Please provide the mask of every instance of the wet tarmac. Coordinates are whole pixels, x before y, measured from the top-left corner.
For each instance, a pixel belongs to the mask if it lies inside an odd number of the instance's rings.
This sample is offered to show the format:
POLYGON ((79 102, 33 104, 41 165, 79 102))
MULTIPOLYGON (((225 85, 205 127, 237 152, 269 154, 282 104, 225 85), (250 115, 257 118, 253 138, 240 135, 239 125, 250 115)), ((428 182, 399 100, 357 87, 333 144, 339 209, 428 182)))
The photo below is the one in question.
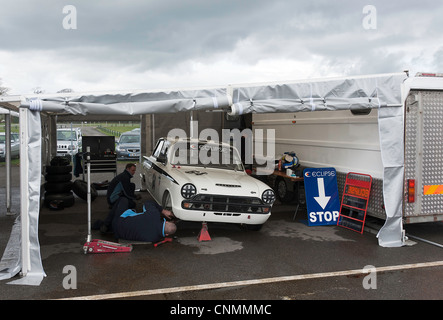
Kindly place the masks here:
MULTIPOLYGON (((31 299, 100 299, 201 300, 270 300, 274 301, 305 300, 409 300, 414 299, 438 300, 443 299, 443 248, 421 241, 415 241, 401 248, 383 248, 378 245, 375 231, 367 227, 365 233, 361 234, 336 226, 309 227, 306 223, 306 210, 301 208, 296 220, 292 221, 294 206, 275 203, 271 217, 260 231, 248 231, 231 224, 209 224, 209 231, 212 241, 200 242, 196 239, 202 224, 180 221, 174 242, 155 247, 151 244, 135 244, 131 253, 97 254, 84 254, 83 247, 87 234, 87 202, 77 197, 74 206, 56 212, 42 206, 39 223, 39 236, 42 260, 46 276, 38 287, 8 284, 14 279, 0 280, 0 299, 26 300, 31 299), (369 278, 371 266, 381 269, 369 278)), ((405 225, 406 233, 443 244, 443 222, 405 225)), ((0 254, 4 252, 15 217, 5 215, 5 189, 0 187, 0 254)), ((108 211, 103 191, 99 191, 99 197, 92 202, 92 220, 103 219, 108 211)), ((12 212, 19 212, 19 200, 18 179, 14 178, 12 212)), ((113 178, 113 173, 103 174, 92 174, 92 181, 97 182, 113 178)), ((115 241, 112 234, 103 235, 98 231, 93 231, 93 238, 115 241)), ((140 192, 139 208, 150 195, 145 192, 140 192)), ((382 223, 376 220, 371 222, 375 229, 382 223)), ((13 178, 18 176, 18 166, 13 171, 13 178)), ((124 163, 119 163, 119 172, 123 170, 124 163)), ((0 168, 2 178, 4 169, 0 168)))

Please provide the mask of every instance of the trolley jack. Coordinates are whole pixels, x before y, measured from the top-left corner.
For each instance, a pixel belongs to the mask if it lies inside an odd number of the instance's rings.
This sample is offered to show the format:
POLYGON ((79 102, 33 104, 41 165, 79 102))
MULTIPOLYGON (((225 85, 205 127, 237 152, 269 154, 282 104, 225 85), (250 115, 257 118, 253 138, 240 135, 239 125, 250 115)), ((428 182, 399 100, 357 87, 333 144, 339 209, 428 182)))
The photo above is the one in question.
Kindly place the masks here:
POLYGON ((88 241, 84 244, 83 249, 85 254, 90 253, 112 253, 131 252, 132 250, 132 245, 124 245, 117 243, 102 240, 96 239, 92 239, 94 240, 88 241))

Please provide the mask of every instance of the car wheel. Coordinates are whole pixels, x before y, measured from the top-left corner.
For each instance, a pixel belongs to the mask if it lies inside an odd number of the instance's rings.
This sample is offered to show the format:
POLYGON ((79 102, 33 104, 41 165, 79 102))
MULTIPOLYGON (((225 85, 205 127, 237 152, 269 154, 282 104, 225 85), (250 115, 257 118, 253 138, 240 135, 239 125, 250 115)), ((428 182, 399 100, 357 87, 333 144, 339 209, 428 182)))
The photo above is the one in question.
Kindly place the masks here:
POLYGON ((167 210, 172 211, 172 205, 170 193, 167 191, 166 191, 163 196, 162 203, 162 207, 167 210))
POLYGON ((288 183, 285 179, 281 178, 280 178, 276 180, 275 185, 276 192, 278 199, 282 202, 290 202, 294 197, 294 193, 290 191, 289 192, 289 187, 288 183))

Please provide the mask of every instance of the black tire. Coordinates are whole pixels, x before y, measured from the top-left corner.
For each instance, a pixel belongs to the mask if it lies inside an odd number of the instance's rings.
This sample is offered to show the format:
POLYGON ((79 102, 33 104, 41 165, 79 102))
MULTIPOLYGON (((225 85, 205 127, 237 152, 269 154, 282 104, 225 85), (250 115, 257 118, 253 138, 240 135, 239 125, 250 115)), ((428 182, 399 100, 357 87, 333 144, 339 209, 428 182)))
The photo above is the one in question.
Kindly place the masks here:
POLYGON ((51 175, 55 175, 71 173, 72 169, 72 166, 70 165, 66 165, 68 166, 47 166, 46 169, 46 173, 51 175))
POLYGON ((64 174, 56 174, 58 175, 46 174, 45 177, 46 181, 51 182, 64 182, 71 181, 72 177, 72 175, 71 173, 68 173, 64 174))
MULTIPOLYGON (((78 179, 73 182, 72 187, 73 192, 80 198, 86 201, 87 201, 87 183, 84 181, 78 179)), ((91 185, 91 201, 95 200, 97 198, 98 194, 97 190, 91 185)))
POLYGON ((172 206, 170 193, 167 191, 166 191, 163 196, 162 202, 162 206, 163 208, 172 212, 172 206))
POLYGON ((72 189, 72 183, 71 181, 68 181, 64 182, 46 182, 44 185, 45 191, 48 193, 66 193, 71 191, 72 189))
POLYGON ((50 206, 51 201, 63 201, 63 206, 65 207, 69 207, 75 204, 75 200, 74 196, 72 192, 67 192, 69 193, 59 193, 57 194, 45 193, 44 199, 44 203, 47 207, 51 207, 50 206))
POLYGON ((50 162, 51 166, 68 166, 70 164, 70 160, 68 158, 64 157, 56 156, 50 162))
POLYGON ((289 191, 289 185, 287 180, 282 178, 278 178, 275 182, 275 188, 276 194, 278 198, 282 203, 286 203, 292 201, 294 198, 294 193, 291 191, 289 191))

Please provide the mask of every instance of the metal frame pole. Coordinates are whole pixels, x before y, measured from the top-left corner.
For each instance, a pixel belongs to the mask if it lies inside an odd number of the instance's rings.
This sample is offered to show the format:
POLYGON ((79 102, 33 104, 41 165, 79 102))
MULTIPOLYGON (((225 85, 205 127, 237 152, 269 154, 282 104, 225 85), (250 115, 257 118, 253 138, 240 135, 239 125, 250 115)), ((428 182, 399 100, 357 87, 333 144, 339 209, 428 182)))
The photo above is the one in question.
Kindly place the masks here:
POLYGON ((91 194, 90 175, 90 146, 86 146, 86 153, 87 173, 87 195, 88 215, 88 231, 87 242, 89 242, 92 240, 91 231, 91 194))

